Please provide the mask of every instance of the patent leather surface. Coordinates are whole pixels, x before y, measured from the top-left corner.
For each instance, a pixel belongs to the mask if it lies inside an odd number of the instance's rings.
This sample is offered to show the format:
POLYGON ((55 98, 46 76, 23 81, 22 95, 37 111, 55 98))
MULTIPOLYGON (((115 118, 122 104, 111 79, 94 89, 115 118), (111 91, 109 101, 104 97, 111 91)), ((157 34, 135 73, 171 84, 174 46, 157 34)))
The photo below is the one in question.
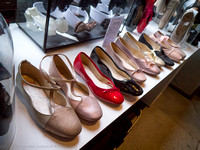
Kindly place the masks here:
POLYGON ((110 103, 116 104, 120 104, 124 101, 124 97, 123 96, 120 92, 119 88, 116 87, 111 79, 102 73, 96 65, 88 55, 83 52, 80 52, 77 56, 74 61, 74 66, 75 70, 84 80, 87 84, 88 86, 95 96, 102 100, 106 101, 110 103), (85 66, 89 67, 97 78, 99 78, 97 79, 105 84, 106 84, 107 88, 97 86, 90 76, 87 74, 85 66))
POLYGON ((128 73, 120 69, 116 63, 113 60, 102 48, 97 46, 98 47, 95 47, 91 53, 90 58, 91 56, 91 58, 102 72, 103 73, 111 79, 114 83, 120 90, 120 91, 125 93, 128 94, 135 96, 141 95, 143 92, 142 88, 138 85, 128 73), (122 75, 124 74, 124 77, 126 77, 126 79, 122 79, 122 80, 115 78, 114 77, 112 74, 108 66, 107 68, 106 63, 109 63, 110 63, 110 66, 115 66, 111 69, 113 69, 117 72, 122 75), (107 62, 105 63, 103 62, 107 62))

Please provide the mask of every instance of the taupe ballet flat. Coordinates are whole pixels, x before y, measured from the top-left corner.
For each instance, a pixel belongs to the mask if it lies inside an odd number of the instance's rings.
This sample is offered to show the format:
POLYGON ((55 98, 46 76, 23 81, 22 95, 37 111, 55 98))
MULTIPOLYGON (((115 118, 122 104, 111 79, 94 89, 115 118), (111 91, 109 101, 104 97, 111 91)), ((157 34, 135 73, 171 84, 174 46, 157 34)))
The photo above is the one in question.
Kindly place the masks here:
MULTIPOLYGON (((76 78, 74 69, 71 63, 67 57, 63 54, 51 54, 53 55, 52 59, 50 63, 49 72, 50 77, 61 87, 65 95, 68 99, 72 107, 75 111, 78 116, 83 119, 89 122, 95 122, 99 120, 102 116, 102 111, 96 97, 94 97, 90 91, 87 86, 77 80, 76 78), (66 59, 69 65, 68 64, 68 66, 67 66, 60 56, 61 56, 66 59), (68 67, 69 66, 70 70, 68 67)), ((47 57, 52 55, 46 55, 43 59, 47 57)))
POLYGON ((28 110, 30 110, 33 116, 39 124, 42 127, 46 130, 57 136, 65 138, 75 138, 81 131, 82 127, 79 119, 74 111, 68 103, 64 95, 59 92, 60 88, 59 86, 52 82, 46 73, 42 73, 35 67, 30 63, 25 60, 19 64, 18 68, 17 81, 17 85, 19 89, 28 102, 29 106, 28 110))
POLYGON ((109 46, 110 47, 106 49, 106 52, 111 56, 114 61, 121 69, 125 71, 130 75, 132 76, 135 81, 140 82, 144 82, 146 81, 146 77, 144 73, 135 62, 130 59, 128 55, 121 50, 114 42, 111 42, 109 46))

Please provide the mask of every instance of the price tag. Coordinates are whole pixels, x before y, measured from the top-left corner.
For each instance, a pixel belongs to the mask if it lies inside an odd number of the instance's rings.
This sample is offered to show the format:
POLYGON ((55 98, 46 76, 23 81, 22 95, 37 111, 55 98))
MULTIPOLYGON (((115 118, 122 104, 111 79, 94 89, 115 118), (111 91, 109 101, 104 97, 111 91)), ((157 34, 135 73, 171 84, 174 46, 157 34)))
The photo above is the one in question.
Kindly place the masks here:
POLYGON ((114 41, 118 34, 119 30, 120 27, 124 19, 124 16, 117 16, 113 17, 110 21, 106 34, 104 38, 104 40, 102 46, 102 47, 106 48, 110 43, 114 41))

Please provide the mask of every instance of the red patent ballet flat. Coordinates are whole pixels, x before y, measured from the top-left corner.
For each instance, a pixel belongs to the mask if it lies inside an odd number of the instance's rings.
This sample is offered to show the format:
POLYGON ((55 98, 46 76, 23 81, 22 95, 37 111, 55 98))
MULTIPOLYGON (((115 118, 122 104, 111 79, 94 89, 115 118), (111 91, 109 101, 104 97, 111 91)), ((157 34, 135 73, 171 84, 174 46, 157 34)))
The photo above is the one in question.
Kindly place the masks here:
POLYGON ((77 56, 74 61, 74 66, 75 70, 84 80, 87 84, 88 86, 95 96, 102 100, 106 101, 110 103, 117 104, 121 104, 124 100, 123 96, 120 92, 120 91, 114 84, 111 79, 103 74, 96 65, 93 61, 88 55, 83 52, 80 52, 77 56))

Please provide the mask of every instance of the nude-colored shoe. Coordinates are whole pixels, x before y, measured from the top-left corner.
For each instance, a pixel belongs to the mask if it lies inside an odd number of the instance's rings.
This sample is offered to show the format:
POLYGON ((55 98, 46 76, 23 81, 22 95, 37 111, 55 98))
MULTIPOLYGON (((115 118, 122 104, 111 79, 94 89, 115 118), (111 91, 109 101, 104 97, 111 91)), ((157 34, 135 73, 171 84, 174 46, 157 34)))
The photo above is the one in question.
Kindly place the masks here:
POLYGON ((179 62, 182 58, 182 57, 178 52, 176 49, 177 48, 172 47, 164 42, 164 41, 159 40, 159 38, 155 37, 156 36, 152 34, 150 37, 151 39, 161 47, 166 55, 172 60, 176 62, 179 62))
MULTIPOLYGON (((66 97, 68 98, 71 105, 79 117, 87 121, 91 122, 95 122, 99 120, 102 116, 102 111, 96 97, 94 97, 90 91, 87 86, 77 80, 76 78, 74 69, 71 63, 67 57, 63 54, 51 54, 53 55, 52 59, 50 63, 49 72, 50 77, 61 87, 66 97), (63 57, 67 61, 69 65, 68 66, 65 63, 62 58, 63 57), (69 66, 70 70, 68 67, 69 66)), ((50 56, 51 55, 47 55, 43 58, 50 56)))
POLYGON ((126 32, 123 37, 124 40, 130 45, 137 50, 141 52, 145 55, 147 60, 149 59, 149 60, 154 62, 157 66, 164 66, 165 64, 165 63, 162 59, 157 56, 156 56, 155 52, 151 50, 144 44, 138 41, 128 32, 126 32))
POLYGON ((151 75, 157 75, 161 72, 159 68, 157 67, 153 61, 148 61, 143 54, 139 51, 135 49, 131 46, 125 41, 121 38, 120 37, 116 40, 115 44, 116 43, 121 50, 124 50, 122 51, 128 55, 126 56, 129 56, 131 60, 135 62, 142 70, 144 72, 151 75))
POLYGON ((47 74, 39 70, 30 63, 25 60, 19 64, 18 68, 17 81, 17 85, 27 102, 29 106, 27 108, 39 124, 42 127, 46 130, 57 136, 65 138, 75 138, 81 131, 82 127, 79 119, 74 111, 68 103, 64 95, 59 92, 60 87, 51 81, 47 74))
POLYGON ((190 9, 189 9, 185 12, 180 21, 174 30, 171 35, 171 39, 176 43, 180 43, 183 39, 184 40, 187 35, 188 31, 193 23, 196 16, 198 12, 198 11, 192 8, 190 9))
POLYGON ((106 51, 112 58, 115 62, 121 69, 126 71, 128 74, 132 76, 135 81, 140 82, 144 82, 146 81, 146 77, 142 70, 139 67, 135 62, 131 60, 129 56, 125 53, 113 42, 111 42, 110 46, 106 50, 106 51))
POLYGON ((170 39, 170 38, 159 31, 158 31, 154 33, 154 36, 159 39, 159 40, 164 42, 166 44, 174 48, 175 48, 175 49, 182 57, 183 58, 187 57, 186 56, 186 54, 182 51, 180 46, 179 46, 170 39))

